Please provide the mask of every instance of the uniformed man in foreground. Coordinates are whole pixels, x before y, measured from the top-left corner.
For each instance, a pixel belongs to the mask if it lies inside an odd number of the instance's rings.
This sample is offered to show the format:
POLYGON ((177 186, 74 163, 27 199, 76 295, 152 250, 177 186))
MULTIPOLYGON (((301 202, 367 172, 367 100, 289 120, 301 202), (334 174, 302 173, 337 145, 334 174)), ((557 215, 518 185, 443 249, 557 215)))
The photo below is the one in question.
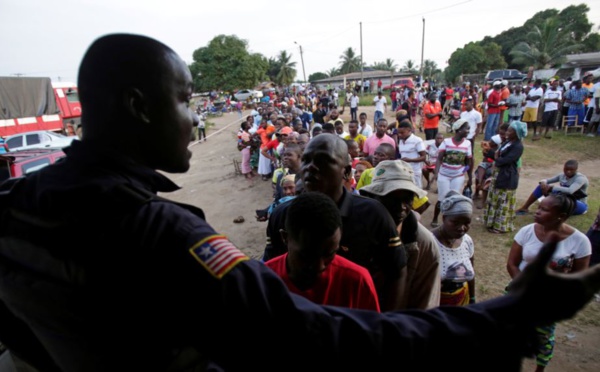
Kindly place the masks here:
POLYGON ((193 118, 188 106, 192 91, 192 79, 186 64, 168 47, 148 37, 118 34, 98 38, 86 52, 80 67, 78 84, 85 126, 83 139, 68 147, 66 160, 47 167, 15 183, 5 184, 0 206, 0 339, 12 352, 42 371, 174 371, 207 369, 232 371, 355 370, 435 370, 468 351, 460 364, 461 371, 487 369, 491 360, 496 370, 519 370, 522 356, 527 355, 535 326, 573 317, 600 288, 600 266, 575 275, 556 275, 545 267, 557 244, 550 242, 536 260, 517 278, 506 296, 463 308, 442 308, 425 311, 382 313, 319 306, 289 293, 281 280, 260 262, 247 257, 206 222, 202 210, 155 197, 156 192, 171 192, 178 187, 158 171, 174 173, 187 171, 190 165, 189 141, 193 118))

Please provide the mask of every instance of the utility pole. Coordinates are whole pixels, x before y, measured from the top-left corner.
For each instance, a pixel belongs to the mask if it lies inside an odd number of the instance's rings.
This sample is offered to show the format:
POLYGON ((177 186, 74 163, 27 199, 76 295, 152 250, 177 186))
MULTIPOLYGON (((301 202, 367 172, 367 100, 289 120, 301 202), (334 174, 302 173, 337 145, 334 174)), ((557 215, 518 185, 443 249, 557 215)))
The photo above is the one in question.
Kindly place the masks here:
POLYGON ((303 59, 303 55, 302 46, 296 42, 295 41, 293 42, 299 46, 299 48, 301 56, 301 61, 302 65, 303 75, 305 87, 306 88, 307 81, 306 78, 304 64, 303 59))
POLYGON ((422 20, 423 24, 422 39, 422 52, 421 56, 420 75, 420 80, 421 84, 422 84, 424 80, 423 77, 423 73, 424 65, 423 67, 424 61, 424 46, 425 26, 425 19, 423 16, 422 20))
POLYGON ((363 52, 362 33, 362 22, 360 22, 360 46, 361 66, 361 79, 360 96, 362 97, 364 93, 364 89, 363 70, 363 52))

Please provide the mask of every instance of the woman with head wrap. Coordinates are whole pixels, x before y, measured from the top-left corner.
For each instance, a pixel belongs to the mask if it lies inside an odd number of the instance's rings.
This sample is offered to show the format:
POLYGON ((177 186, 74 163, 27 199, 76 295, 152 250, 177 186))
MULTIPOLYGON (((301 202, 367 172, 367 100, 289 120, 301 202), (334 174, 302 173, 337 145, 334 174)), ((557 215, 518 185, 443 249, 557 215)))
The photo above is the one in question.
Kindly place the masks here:
POLYGON ((442 284, 441 290, 440 305, 465 306, 475 302, 475 284, 473 264, 474 260, 474 242, 467 233, 470 227, 473 210, 473 203, 470 199, 451 189, 440 203, 442 215, 442 224, 432 231, 438 245, 441 259, 440 261, 442 284))
POLYGON ((519 121, 513 121, 510 125, 506 133, 506 139, 499 147, 494 156, 494 167, 492 179, 489 189, 484 212, 484 222, 489 232, 497 234, 509 232, 514 230, 514 222, 516 207, 516 191, 519 181, 518 163, 523 153, 523 149, 522 139, 527 135, 527 127, 526 123, 519 121))

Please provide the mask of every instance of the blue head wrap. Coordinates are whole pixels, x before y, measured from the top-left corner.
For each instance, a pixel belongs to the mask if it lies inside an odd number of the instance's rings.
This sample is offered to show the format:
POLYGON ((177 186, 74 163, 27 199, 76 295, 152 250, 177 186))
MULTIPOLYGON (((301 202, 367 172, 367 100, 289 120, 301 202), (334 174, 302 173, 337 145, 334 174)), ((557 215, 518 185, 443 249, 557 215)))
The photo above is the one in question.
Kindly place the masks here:
POLYGON ((519 139, 520 140, 527 136, 527 124, 524 122, 519 121, 515 120, 510 125, 510 127, 514 129, 519 139))

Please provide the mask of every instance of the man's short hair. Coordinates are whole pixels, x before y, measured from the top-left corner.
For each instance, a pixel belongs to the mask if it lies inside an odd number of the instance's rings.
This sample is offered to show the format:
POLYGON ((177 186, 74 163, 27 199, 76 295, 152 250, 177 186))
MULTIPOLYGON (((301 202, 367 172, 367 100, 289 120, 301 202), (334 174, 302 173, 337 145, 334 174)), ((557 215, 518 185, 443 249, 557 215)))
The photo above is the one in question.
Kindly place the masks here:
POLYGON ((319 239, 324 239, 333 235, 337 229, 342 227, 342 222, 339 210, 337 206, 329 196, 319 192, 303 192, 292 200, 288 208, 285 223, 285 228, 290 238, 297 240, 300 238, 302 233, 308 233, 313 237, 319 239))
POLYGON ((161 92, 161 87, 156 85, 156 79, 150 79, 149 76, 163 76, 165 67, 169 65, 169 55, 176 55, 172 49, 158 41, 145 36, 129 34, 111 34, 99 38, 93 42, 86 52, 80 65, 78 76, 78 92, 81 105, 85 107, 82 111, 86 124, 96 118, 100 116, 105 117, 116 114, 115 110, 120 109, 120 104, 114 97, 120 97, 123 92, 132 88, 144 90, 147 94, 161 92))
POLYGON ((399 123, 398 127, 401 128, 411 129, 412 131, 412 125, 407 119, 403 120, 399 123))
POLYGON ((564 167, 571 167, 578 168, 578 161, 574 159, 570 159, 565 162, 564 167))
POLYGON ((324 132, 334 132, 335 130, 334 124, 330 123, 326 123, 322 125, 322 128, 324 132))

